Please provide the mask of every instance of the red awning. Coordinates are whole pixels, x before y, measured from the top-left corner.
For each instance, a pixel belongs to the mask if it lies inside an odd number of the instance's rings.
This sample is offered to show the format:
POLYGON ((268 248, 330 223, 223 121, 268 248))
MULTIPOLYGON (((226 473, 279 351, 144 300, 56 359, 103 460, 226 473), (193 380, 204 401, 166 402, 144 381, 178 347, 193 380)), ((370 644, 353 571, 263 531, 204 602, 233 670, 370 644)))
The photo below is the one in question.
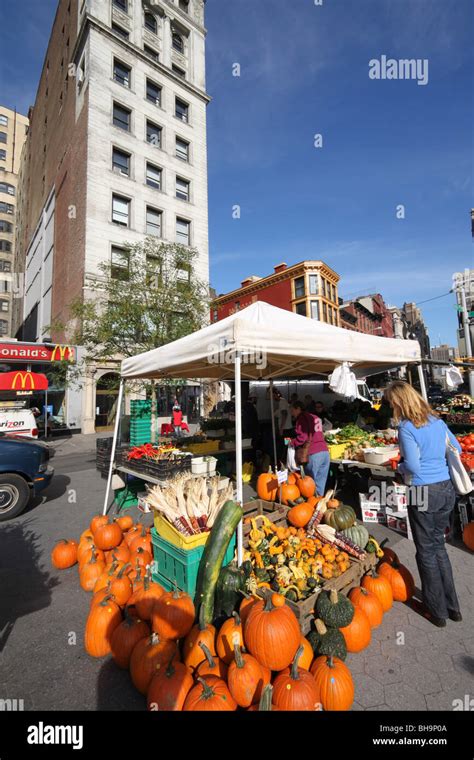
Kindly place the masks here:
POLYGON ((25 371, 18 371, 14 372, 0 373, 0 390, 17 391, 40 391, 48 389, 48 379, 45 374, 25 371))

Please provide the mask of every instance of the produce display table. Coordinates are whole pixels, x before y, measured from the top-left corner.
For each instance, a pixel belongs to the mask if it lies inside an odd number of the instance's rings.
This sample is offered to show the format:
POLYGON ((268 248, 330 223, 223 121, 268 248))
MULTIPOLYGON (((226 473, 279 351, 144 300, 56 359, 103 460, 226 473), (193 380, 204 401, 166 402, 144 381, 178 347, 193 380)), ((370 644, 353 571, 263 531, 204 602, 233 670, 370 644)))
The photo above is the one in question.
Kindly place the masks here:
POLYGON ((396 473, 392 468, 385 465, 376 465, 356 460, 342 459, 331 459, 331 464, 337 465, 344 469, 352 467, 360 469, 367 469, 375 474, 387 477, 393 478, 396 473))

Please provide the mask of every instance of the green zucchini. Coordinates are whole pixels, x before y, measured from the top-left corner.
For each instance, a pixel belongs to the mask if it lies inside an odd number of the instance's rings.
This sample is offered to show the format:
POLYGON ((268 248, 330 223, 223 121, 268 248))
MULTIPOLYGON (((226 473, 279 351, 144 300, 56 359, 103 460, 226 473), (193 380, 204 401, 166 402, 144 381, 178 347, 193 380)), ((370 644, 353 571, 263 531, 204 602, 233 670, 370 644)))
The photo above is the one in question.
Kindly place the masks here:
POLYGON ((195 597, 196 608, 203 607, 202 618, 204 625, 212 622, 214 615, 215 592, 217 582, 227 548, 237 527, 243 516, 243 508, 234 501, 227 501, 220 510, 207 540, 199 566, 195 597))

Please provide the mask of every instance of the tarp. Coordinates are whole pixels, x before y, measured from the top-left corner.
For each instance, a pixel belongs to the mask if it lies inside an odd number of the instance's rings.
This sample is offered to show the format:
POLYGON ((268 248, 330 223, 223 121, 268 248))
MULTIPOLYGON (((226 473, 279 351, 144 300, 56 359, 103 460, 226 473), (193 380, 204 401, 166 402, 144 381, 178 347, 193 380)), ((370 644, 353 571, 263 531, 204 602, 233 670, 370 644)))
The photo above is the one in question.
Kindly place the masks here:
POLYGON ((220 321, 162 347, 125 359, 121 366, 122 378, 193 378, 234 379, 235 370, 233 358, 236 351, 242 354, 241 379, 309 377, 321 374, 326 375, 343 362, 349 362, 356 375, 362 377, 421 360, 420 346, 417 341, 386 338, 358 333, 307 318, 260 301, 220 321))

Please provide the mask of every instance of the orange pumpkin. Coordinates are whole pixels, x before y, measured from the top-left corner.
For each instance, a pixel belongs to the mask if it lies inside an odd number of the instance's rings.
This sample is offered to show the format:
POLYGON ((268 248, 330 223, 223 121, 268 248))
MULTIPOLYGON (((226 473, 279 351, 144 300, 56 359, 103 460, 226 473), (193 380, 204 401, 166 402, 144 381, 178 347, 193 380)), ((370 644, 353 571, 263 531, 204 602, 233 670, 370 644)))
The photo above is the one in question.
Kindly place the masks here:
POLYGON ((312 662, 313 662, 314 654, 312 647, 309 641, 303 636, 301 638, 301 645, 303 648, 303 652, 299 660, 298 666, 306 670, 310 670, 312 662))
POLYGON ((195 615, 195 609, 193 601, 189 595, 176 589, 163 594, 160 598, 156 600, 151 614, 152 630, 157 633, 163 638, 173 640, 186 637, 193 626, 195 615))
POLYGON ((234 650, 235 634, 238 634, 238 642, 240 646, 244 646, 243 633, 241 621, 238 614, 234 612, 231 617, 224 621, 218 633, 216 641, 216 650, 219 657, 228 665, 232 662, 234 655, 234 650))
POLYGON ((359 652, 366 648, 370 643, 371 639, 371 629, 369 620, 365 612, 359 607, 355 606, 353 619, 349 625, 344 627, 340 628, 341 633, 343 634, 348 652, 355 653, 359 652))
POLYGON ((279 671, 288 666, 292 661, 300 644, 301 638, 300 626, 296 617, 288 605, 278 606, 273 605, 272 594, 267 594, 265 601, 256 601, 247 619, 244 631, 244 636, 246 647, 251 654, 257 659, 260 664, 273 670, 279 671))
POLYGON ((193 679, 188 668, 183 663, 179 662, 177 657, 173 657, 167 665, 159 668, 151 680, 147 692, 147 709, 153 711, 182 711, 187 696, 193 685, 193 679))
POLYGON ((257 691, 263 687, 263 676, 260 664, 252 655, 242 652, 238 642, 239 637, 237 633, 234 648, 234 659, 229 666, 227 680, 229 690, 237 704, 241 707, 250 707, 257 699, 257 691))
POLYGON ((176 641, 161 639, 157 634, 153 633, 150 637, 139 639, 133 650, 130 659, 130 673, 132 681, 137 690, 143 694, 147 694, 148 688, 153 677, 159 668, 169 663, 172 657, 177 657, 178 653, 176 641))
POLYGON ((62 539, 57 542, 51 553, 51 561, 54 567, 58 569, 66 569, 76 564, 78 555, 78 547, 75 541, 66 539, 62 539))
POLYGON ((273 685, 273 702, 280 710, 291 711, 311 711, 320 710, 319 692, 312 674, 306 670, 298 666, 299 659, 303 653, 303 648, 301 645, 298 649, 289 672, 280 673, 276 678, 273 685))
POLYGON ((123 669, 128 669, 132 652, 137 643, 142 639, 149 637, 150 631, 147 623, 131 616, 125 611, 125 618, 114 630, 111 637, 111 654, 117 666, 123 669))
POLYGON ((129 515, 124 515, 117 518, 116 517, 116 521, 119 526, 123 532, 125 532, 129 530, 133 527, 133 518, 129 515))
POLYGON ((123 537, 123 533, 118 523, 112 521, 99 525, 96 529, 94 535, 96 546, 103 551, 107 551, 116 548, 122 541, 123 537))
POLYGON ((290 501, 294 502, 301 496, 300 491, 297 485, 293 485, 286 483, 281 486, 281 502, 288 506, 290 501))
POLYGON ((314 678, 318 692, 318 698, 323 710, 328 711, 345 711, 350 710, 354 699, 354 683, 349 669, 341 659, 331 656, 320 656, 315 659, 311 668, 311 672, 314 678))
POLYGON ((96 554, 93 554, 88 562, 84 563, 81 567, 79 575, 81 587, 86 591, 91 591, 93 590, 98 579, 105 569, 105 565, 103 561, 97 558, 96 554))
POLYGON ((151 618, 155 603, 159 599, 164 595, 165 589, 159 584, 151 580, 150 573, 146 573, 144 579, 143 584, 137 590, 133 592, 133 603, 136 609, 138 616, 143 620, 149 621, 151 618))
POLYGON ((278 480, 270 468, 268 472, 260 474, 257 480, 257 493, 260 499, 273 502, 276 500, 278 489, 278 480))
POLYGON ((93 517, 90 523, 89 530, 95 538, 95 532, 99 527, 108 523, 108 517, 100 514, 93 517))
POLYGON ((296 483, 302 497, 307 498, 314 497, 316 492, 316 485, 314 479, 304 473, 304 469, 305 468, 301 467, 299 476, 297 476, 297 483, 296 483))
POLYGON ((208 676, 205 678, 199 677, 197 685, 192 688, 187 696, 183 707, 183 711, 236 711, 237 705, 230 692, 225 681, 214 676, 208 676))
POLYGON ((228 668, 225 662, 215 655, 212 655, 209 649, 204 643, 200 642, 199 646, 201 647, 205 659, 201 662, 195 670, 195 676, 199 676, 204 677, 208 675, 213 675, 221 678, 225 680, 227 679, 228 668))
POLYGON ((249 614, 252 608, 254 603, 259 600, 255 596, 245 595, 240 605, 239 610, 239 614, 241 621, 242 626, 244 627, 249 614))
POLYGON ((463 537, 463 543, 472 551, 474 551, 474 522, 470 522, 464 527, 463 534, 462 539, 463 537))
POLYGON ((103 657, 110 653, 111 649, 111 640, 114 631, 121 622, 122 618, 120 610, 116 603, 111 598, 107 597, 98 604, 93 606, 90 611, 86 623, 84 640, 86 652, 91 656, 96 657, 103 657))
POLYGON ((408 568, 396 561, 391 564, 383 561, 378 568, 379 574, 387 578, 391 584, 394 601, 407 602, 412 598, 415 590, 415 584, 414 579, 408 568))
POLYGON ((201 605, 199 620, 193 627, 185 639, 183 649, 183 660, 193 673, 201 663, 205 660, 206 656, 201 645, 205 645, 212 657, 217 655, 215 644, 216 634, 216 628, 211 624, 203 624, 202 617, 205 608, 201 605))
POLYGON ((382 622, 384 611, 381 603, 378 597, 372 592, 363 587, 356 587, 351 590, 349 594, 349 598, 355 606, 357 606, 365 612, 369 620, 371 628, 378 627, 382 622))
POLYGON ((374 570, 370 573, 364 575, 361 584, 361 586, 374 593, 382 604, 383 611, 386 612, 393 606, 393 594, 390 582, 384 577, 378 574, 374 570))
POLYGON ((314 507, 309 505, 308 502, 304 502, 291 508, 287 514, 287 519, 290 524, 296 527, 301 528, 305 527, 309 522, 314 512, 314 507))

